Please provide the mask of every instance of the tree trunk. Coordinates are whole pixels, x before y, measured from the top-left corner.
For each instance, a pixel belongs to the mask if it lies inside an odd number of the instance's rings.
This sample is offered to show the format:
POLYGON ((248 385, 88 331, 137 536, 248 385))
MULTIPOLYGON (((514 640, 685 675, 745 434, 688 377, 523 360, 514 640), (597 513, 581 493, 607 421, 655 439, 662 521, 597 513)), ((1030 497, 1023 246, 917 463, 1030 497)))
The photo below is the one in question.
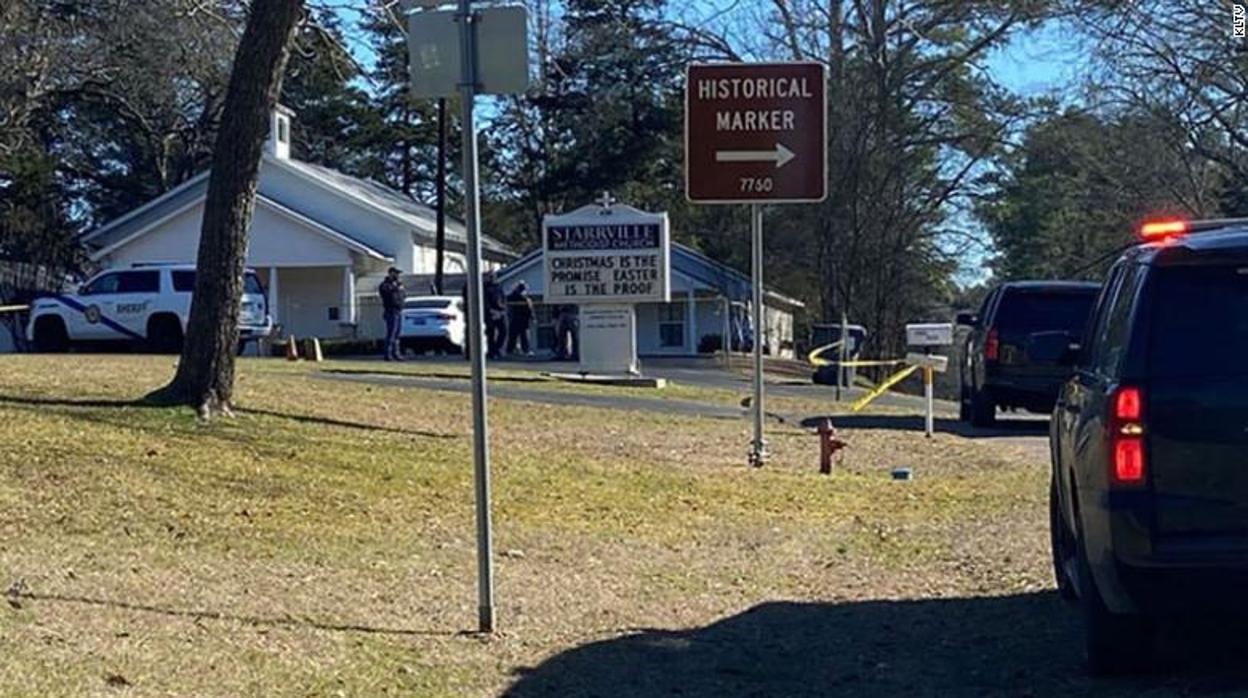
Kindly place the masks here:
POLYGON ((303 9, 303 0, 255 0, 235 57, 214 152, 205 205, 197 261, 197 275, 180 363, 172 382, 151 396, 153 401, 194 406, 202 416, 229 411, 232 397, 239 318, 249 229, 253 212, 261 154, 268 128, 269 117, 279 95, 284 69, 303 9))

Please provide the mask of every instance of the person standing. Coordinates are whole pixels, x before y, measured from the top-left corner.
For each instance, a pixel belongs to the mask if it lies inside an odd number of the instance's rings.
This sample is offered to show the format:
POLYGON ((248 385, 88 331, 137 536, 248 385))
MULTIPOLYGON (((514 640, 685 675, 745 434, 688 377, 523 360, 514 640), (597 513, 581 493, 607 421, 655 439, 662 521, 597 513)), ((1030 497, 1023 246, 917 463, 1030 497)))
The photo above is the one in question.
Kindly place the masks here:
POLYGON ((382 301, 385 326, 384 357, 385 361, 403 361, 400 343, 400 338, 402 323, 402 312, 406 297, 406 292, 401 279, 401 270, 392 266, 388 271, 387 275, 379 287, 379 295, 382 301))
POLYGON ((521 279, 515 286, 507 298, 509 319, 508 324, 509 335, 507 347, 508 354, 515 354, 518 347, 525 356, 532 355, 528 333, 534 316, 534 310, 532 300, 527 294, 527 284, 521 279))
POLYGON ((507 325, 507 304, 506 297, 501 286, 496 280, 494 274, 491 272, 486 274, 483 285, 483 294, 487 339, 489 347, 487 358, 492 359, 499 359, 506 343, 508 334, 507 325))
POLYGON ((556 358, 560 360, 579 360, 578 333, 578 324, 577 307, 573 305, 564 305, 559 308, 556 319, 556 358))

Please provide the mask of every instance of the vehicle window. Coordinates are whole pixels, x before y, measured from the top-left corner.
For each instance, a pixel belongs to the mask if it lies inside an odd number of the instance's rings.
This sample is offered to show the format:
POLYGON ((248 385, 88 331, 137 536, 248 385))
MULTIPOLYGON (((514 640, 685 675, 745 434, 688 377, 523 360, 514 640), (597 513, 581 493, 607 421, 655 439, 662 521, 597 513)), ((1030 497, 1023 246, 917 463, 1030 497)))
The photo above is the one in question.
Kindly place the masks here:
MULTIPOLYGON (((178 292, 187 293, 193 292, 196 279, 196 272, 191 270, 172 271, 174 291, 178 292)), ((244 293, 251 295, 262 295, 264 291, 258 277, 253 273, 245 273, 244 278, 244 293)))
POLYGON ((1108 308, 1104 325, 1099 339, 1094 369, 1102 375, 1112 379, 1118 376, 1127 349, 1131 325, 1132 312, 1142 268, 1133 264, 1123 268, 1121 275, 1112 303, 1108 308))
POLYGON ((1085 327, 1082 350, 1079 365, 1088 369, 1095 369, 1098 363, 1107 317, 1122 277, 1124 264, 1119 263, 1112 268, 1099 296, 1096 302, 1095 308, 1085 327))
POLYGON ((98 277, 85 286, 82 292, 85 295, 110 294, 118 292, 120 279, 120 275, 116 273, 110 273, 98 277))
POLYGON ((1242 359, 1248 351, 1248 267, 1202 267, 1162 267, 1155 271, 1156 284, 1149 298, 1154 298, 1150 328, 1149 371, 1155 378, 1186 378, 1248 375, 1248 364, 1242 359))
POLYGON ((1016 291, 1006 295, 1002 300, 996 316, 995 326, 1002 331, 1013 331, 1026 333, 1065 330, 1076 336, 1081 334, 1095 299, 1095 293, 1047 292, 1024 292, 1016 291))
POLYGON ((994 290, 987 295, 984 299, 981 306, 978 311, 976 316, 977 320, 977 324, 982 325, 987 320, 990 308, 995 298, 999 293, 999 290, 994 290))
POLYGON ((150 271, 129 271, 119 273, 118 293, 159 293, 159 271, 152 270, 150 271))
POLYGON ((171 272, 174 291, 181 293, 189 293, 193 291, 195 282, 195 271, 181 270, 171 272))
POLYGON ((451 307, 452 300, 446 299, 410 299, 405 302, 405 309, 445 309, 451 307))

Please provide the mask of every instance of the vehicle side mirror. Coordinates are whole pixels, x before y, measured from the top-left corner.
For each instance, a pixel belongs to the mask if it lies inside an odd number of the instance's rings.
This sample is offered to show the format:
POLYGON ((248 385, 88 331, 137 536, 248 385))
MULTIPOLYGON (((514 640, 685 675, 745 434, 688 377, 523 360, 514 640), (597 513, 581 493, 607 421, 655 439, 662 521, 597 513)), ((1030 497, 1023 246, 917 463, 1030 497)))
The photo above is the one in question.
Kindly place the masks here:
POLYGON ((78 286, 76 291, 77 295, 87 295, 87 290, 88 288, 86 284, 78 286))
POLYGON ((977 319, 974 313, 966 312, 960 312, 956 314, 956 324, 964 326, 975 326, 977 319))

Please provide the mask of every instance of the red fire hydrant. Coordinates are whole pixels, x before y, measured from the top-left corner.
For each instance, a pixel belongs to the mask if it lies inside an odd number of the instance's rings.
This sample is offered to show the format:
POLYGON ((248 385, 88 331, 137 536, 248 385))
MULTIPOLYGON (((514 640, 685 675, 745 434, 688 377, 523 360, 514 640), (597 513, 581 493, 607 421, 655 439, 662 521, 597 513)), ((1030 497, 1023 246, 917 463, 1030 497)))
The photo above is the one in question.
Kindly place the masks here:
POLYGON ((839 460, 838 452, 847 446, 847 442, 838 437, 831 420, 826 418, 818 424, 817 431, 820 438, 820 474, 832 474, 832 463, 834 456, 839 460))

